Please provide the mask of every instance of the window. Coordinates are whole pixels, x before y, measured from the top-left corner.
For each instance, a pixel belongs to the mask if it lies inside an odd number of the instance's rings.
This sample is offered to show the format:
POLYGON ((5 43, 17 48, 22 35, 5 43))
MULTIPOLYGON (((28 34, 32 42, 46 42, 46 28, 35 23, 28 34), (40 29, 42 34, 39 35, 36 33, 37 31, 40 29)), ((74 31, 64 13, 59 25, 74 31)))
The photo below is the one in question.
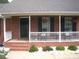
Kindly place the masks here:
POLYGON ((54 30, 54 17, 50 16, 42 16, 44 17, 39 17, 38 20, 38 31, 41 32, 53 32, 54 30))
POLYGON ((65 26, 65 31, 72 31, 72 17, 66 17, 64 18, 65 22, 64 24, 65 26))
POLYGON ((42 31, 47 32, 47 31, 50 32, 50 17, 42 17, 42 31))

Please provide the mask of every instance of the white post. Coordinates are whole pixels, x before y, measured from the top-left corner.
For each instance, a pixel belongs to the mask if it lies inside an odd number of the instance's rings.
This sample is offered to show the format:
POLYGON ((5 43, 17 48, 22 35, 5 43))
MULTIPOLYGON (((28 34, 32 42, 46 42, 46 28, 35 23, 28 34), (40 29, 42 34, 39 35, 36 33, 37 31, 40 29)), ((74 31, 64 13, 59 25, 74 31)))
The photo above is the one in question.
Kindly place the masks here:
POLYGON ((61 15, 59 15, 59 42, 61 42, 61 15))
POLYGON ((31 16, 29 16, 29 42, 31 39, 31 32, 30 34, 31 30, 31 16))
POLYGON ((4 39, 4 43, 6 40, 6 18, 3 18, 3 27, 4 39))

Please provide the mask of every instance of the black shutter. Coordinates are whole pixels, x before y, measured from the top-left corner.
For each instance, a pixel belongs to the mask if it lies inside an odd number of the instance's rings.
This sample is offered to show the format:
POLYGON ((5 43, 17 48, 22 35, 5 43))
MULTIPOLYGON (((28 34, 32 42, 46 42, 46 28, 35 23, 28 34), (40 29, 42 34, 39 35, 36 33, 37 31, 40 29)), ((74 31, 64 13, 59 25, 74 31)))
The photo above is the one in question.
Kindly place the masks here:
POLYGON ((41 32, 42 32, 42 17, 38 17, 38 31, 41 32))
POLYGON ((53 32, 54 30, 54 17, 50 17, 50 31, 53 32))
POLYGON ((63 16, 61 18, 61 31, 65 31, 65 20, 63 16))
POLYGON ((73 16, 72 23, 72 31, 76 31, 76 18, 75 20, 73 16))

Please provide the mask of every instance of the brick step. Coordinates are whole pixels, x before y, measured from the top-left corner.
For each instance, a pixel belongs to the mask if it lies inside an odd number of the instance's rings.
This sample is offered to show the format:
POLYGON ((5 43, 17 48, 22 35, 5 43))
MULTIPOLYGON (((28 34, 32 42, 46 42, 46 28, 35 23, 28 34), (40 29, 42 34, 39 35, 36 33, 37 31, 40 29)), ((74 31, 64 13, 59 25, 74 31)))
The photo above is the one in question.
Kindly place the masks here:
POLYGON ((29 45, 29 44, 24 43, 26 44, 22 43, 24 44, 21 43, 21 44, 16 43, 18 44, 11 43, 7 43, 9 44, 5 44, 5 46, 20 46, 20 47, 24 46, 25 47, 29 45))
POLYGON ((5 42, 5 47, 7 47, 11 49, 9 50, 18 51, 25 51, 29 49, 29 42, 25 41, 26 42, 23 42, 19 41, 21 42, 18 41, 16 42, 5 42))
POLYGON ((18 47, 16 48, 21 47, 30 47, 28 46, 4 46, 7 47, 18 47))
POLYGON ((11 49, 11 51, 28 51, 28 49, 11 49))
POLYGON ((11 51, 24 51, 29 50, 29 47, 9 47, 11 51))
POLYGON ((13 44, 11 43, 16 44, 28 44, 30 42, 5 42, 5 44, 10 43, 8 44, 13 44))

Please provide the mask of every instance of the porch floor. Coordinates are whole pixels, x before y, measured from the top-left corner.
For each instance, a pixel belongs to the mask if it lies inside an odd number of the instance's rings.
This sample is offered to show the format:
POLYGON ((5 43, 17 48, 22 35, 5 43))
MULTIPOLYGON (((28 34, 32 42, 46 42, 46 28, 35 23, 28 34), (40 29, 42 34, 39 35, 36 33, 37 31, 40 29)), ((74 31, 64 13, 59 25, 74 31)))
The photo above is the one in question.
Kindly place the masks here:
POLYGON ((12 40, 7 41, 9 42, 28 42, 30 40, 23 40, 12 39, 12 40))

